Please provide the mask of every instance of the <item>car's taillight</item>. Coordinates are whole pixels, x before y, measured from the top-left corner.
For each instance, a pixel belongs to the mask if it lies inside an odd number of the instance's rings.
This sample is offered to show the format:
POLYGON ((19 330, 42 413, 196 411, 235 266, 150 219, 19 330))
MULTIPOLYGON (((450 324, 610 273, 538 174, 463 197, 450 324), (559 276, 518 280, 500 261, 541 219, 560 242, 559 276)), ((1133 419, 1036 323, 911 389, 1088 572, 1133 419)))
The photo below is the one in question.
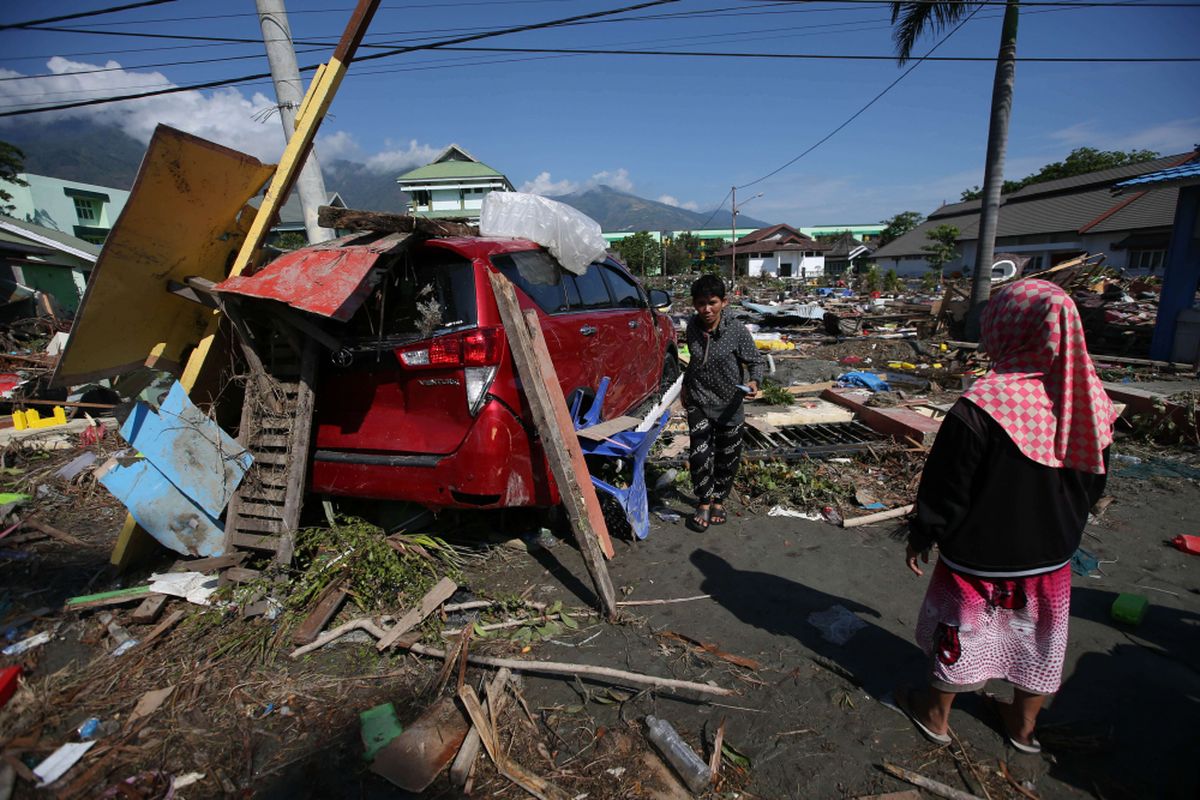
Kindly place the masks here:
POLYGON ((492 327, 476 328, 464 334, 462 340, 462 358, 465 366, 490 366, 499 364, 503 345, 502 329, 492 327))
POLYGON ((400 351, 398 355, 402 364, 408 367, 427 368, 479 367, 499 365, 503 351, 504 341, 502 328, 484 327, 461 333, 437 337, 424 344, 400 351))

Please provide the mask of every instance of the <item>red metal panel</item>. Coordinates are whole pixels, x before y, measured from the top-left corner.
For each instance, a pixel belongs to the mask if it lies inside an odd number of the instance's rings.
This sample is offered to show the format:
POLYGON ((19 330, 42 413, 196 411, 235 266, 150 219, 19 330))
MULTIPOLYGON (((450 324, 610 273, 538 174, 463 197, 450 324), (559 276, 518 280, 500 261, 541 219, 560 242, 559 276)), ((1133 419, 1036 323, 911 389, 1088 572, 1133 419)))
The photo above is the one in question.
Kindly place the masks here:
POLYGON ((367 278, 382 253, 369 247, 345 247, 333 249, 304 249, 283 255, 252 276, 233 276, 215 286, 221 292, 282 302, 297 309, 341 321, 348 321, 369 295, 372 287, 367 278))

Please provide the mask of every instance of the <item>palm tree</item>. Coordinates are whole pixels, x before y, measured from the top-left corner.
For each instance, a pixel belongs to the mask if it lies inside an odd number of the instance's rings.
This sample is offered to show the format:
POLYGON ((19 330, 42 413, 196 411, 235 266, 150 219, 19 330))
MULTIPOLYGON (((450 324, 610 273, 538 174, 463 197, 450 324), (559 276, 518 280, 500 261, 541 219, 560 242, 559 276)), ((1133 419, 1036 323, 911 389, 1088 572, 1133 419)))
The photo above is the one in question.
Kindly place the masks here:
MULTIPOLYGON (((971 307, 967 320, 967 337, 977 339, 979 314, 990 296, 991 284, 991 266, 994 260, 994 250, 1009 124, 1014 89, 1019 0, 1007 0, 1003 22, 993 87, 981 204, 981 217, 970 301, 971 307)), ((980 3, 967 0, 909 0, 892 3, 893 38, 896 45, 898 60, 902 65, 908 60, 919 38, 928 31, 935 33, 958 22, 978 8, 980 3)))

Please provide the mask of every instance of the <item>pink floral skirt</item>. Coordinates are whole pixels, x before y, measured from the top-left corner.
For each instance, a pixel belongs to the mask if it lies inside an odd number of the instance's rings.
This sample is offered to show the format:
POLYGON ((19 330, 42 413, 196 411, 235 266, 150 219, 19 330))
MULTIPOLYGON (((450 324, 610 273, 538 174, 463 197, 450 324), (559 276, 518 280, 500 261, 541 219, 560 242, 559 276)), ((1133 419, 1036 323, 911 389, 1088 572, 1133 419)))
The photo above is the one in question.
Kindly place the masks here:
POLYGON ((1034 576, 1008 579, 978 577, 953 571, 939 560, 933 572, 916 627, 916 640, 929 657, 932 666, 931 685, 942 691, 963 692, 980 690, 989 679, 1002 679, 1033 694, 1051 694, 1059 688, 1067 643, 1071 582, 1070 566, 1034 576))

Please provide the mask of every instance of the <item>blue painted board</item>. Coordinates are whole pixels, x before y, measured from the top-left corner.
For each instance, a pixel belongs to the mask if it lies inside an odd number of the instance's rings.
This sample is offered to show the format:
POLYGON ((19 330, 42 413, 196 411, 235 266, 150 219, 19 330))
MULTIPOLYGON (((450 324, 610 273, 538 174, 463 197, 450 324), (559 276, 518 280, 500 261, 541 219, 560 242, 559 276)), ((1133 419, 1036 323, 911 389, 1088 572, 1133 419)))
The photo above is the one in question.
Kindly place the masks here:
POLYGON ((116 464, 97 473, 98 481, 125 505, 138 524, 164 546, 178 553, 203 557, 224 555, 224 532, 219 522, 186 496, 146 458, 118 459, 116 464))
POLYGON ((122 436, 180 491, 190 498, 212 518, 220 516, 252 462, 252 456, 246 449, 191 403, 183 387, 175 382, 157 412, 144 403, 138 403, 121 429, 122 436))

